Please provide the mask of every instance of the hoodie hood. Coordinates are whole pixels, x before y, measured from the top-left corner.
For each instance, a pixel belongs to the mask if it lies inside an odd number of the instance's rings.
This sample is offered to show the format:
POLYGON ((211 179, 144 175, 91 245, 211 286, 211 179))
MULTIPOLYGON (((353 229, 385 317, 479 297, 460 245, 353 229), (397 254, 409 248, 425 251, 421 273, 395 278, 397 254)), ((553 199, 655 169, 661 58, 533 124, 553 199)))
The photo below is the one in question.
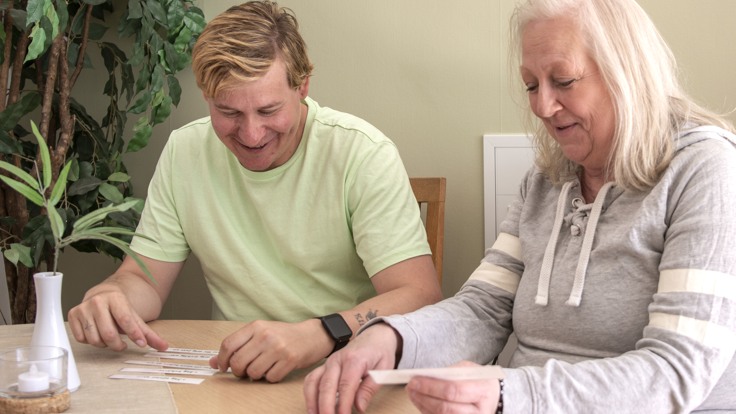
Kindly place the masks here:
MULTIPOLYGON (((581 198, 574 198, 572 202, 573 212, 566 215, 569 192, 571 188, 580 182, 576 179, 564 183, 560 192, 552 232, 546 247, 541 267, 535 303, 542 306, 547 306, 549 295, 549 289, 554 262, 555 252, 563 224, 569 226, 572 233, 580 232, 580 226, 574 223, 588 216, 587 224, 574 277, 572 289, 566 305, 580 307, 588 265, 597 226, 604 209, 605 201, 610 189, 615 186, 615 182, 608 182, 602 186, 592 204, 586 204, 581 198)), ((719 127, 711 126, 699 126, 683 130, 676 138, 676 152, 703 140, 722 138, 736 145, 736 135, 719 127)))
POLYGON ((709 125, 705 126, 700 126, 688 128, 681 131, 676 140, 676 151, 679 151, 686 147, 705 140, 708 139, 717 139, 717 137, 725 139, 735 145, 736 145, 736 135, 726 130, 716 126, 709 125))

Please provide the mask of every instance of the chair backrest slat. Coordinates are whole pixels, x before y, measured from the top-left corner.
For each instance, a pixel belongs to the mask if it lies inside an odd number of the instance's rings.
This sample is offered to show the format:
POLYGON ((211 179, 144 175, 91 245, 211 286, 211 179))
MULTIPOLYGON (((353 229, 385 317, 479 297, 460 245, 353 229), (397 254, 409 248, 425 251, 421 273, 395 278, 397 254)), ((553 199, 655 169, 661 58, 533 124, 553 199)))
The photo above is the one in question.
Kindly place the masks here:
POLYGON ((424 220, 428 241, 432 254, 433 261, 435 266, 440 284, 441 284, 442 278, 444 231, 445 199, 446 195, 446 179, 443 177, 410 177, 411 186, 418 203, 421 209, 422 204, 426 204, 426 216, 424 220))

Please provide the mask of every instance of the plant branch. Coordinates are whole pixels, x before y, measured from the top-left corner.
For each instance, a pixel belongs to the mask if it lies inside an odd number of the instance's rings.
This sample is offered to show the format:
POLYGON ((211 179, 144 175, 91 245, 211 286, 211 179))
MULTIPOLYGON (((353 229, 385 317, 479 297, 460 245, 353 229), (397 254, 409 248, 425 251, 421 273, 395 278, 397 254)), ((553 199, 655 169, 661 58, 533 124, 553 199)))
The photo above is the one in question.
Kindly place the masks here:
POLYGON ((0 101, 0 111, 2 111, 6 108, 7 100, 7 90, 5 90, 8 80, 10 66, 12 47, 12 31, 13 25, 12 14, 8 11, 13 9, 13 1, 11 0, 7 10, 2 13, 4 25, 5 39, 6 39, 3 52, 3 62, 0 66, 0 85, 3 85, 3 95, 0 101))
POLYGON ((88 44, 89 30, 92 14, 93 5, 87 5, 85 13, 84 23, 81 40, 76 62, 75 63, 75 69, 69 81, 69 89, 72 89, 76 83, 77 79, 83 68, 84 58, 88 44))
POLYGON ((41 121, 39 126, 39 130, 42 136, 49 137, 49 130, 52 114, 52 110, 54 90, 58 73, 58 65, 61 46, 63 38, 63 33, 59 32, 57 36, 53 41, 49 51, 48 66, 46 77, 46 81, 43 89, 41 115, 41 121))
POLYGON ((74 118, 70 115, 69 104, 69 98, 72 88, 69 81, 69 68, 67 63, 68 47, 67 41, 63 41, 61 45, 61 52, 59 58, 60 71, 59 82, 59 121, 61 128, 59 139, 52 153, 52 168, 54 179, 57 177, 66 156, 71 140, 74 118))
MULTIPOLYGON (((10 76, 10 87, 8 91, 7 105, 17 102, 20 96, 20 88, 21 84, 23 63, 27 52, 27 48, 30 41, 29 32, 25 31, 18 39, 16 49, 15 57, 12 64, 12 70, 10 76)), ((29 212, 28 211, 25 198, 13 190, 3 185, 3 191, 5 195, 6 214, 17 219, 14 228, 13 234, 20 235, 24 226, 28 221, 29 212)), ((21 160, 19 154, 12 155, 12 163, 20 168, 21 160)), ((7 43, 12 43, 12 39, 7 43)), ((19 271, 19 278, 21 272, 19 271)))
POLYGON ((16 49, 15 59, 13 60, 11 76, 11 82, 8 94, 8 98, 7 105, 13 104, 19 99, 20 93, 20 88, 22 77, 23 62, 27 53, 27 48, 30 41, 29 32, 25 32, 22 36, 19 37, 16 49))
POLYGON ((16 274, 15 295, 11 311, 14 320, 26 321, 26 313, 29 309, 29 295, 32 290, 32 287, 28 269, 19 265, 8 274, 16 274))

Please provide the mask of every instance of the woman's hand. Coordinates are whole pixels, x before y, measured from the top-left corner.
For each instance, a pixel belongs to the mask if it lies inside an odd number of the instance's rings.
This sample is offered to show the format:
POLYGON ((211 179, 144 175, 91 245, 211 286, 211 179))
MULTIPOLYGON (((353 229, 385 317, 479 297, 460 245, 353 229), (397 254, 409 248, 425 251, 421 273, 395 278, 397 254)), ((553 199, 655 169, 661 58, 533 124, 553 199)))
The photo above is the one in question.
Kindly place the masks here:
POLYGON ((382 369, 393 369, 395 364, 397 347, 399 346, 399 335, 388 325, 379 323, 368 328, 349 343, 346 347, 329 357, 324 365, 317 368, 306 377, 304 384, 304 394, 306 401, 307 409, 310 414, 350 414, 353 406, 360 412, 364 412, 372 398, 380 387, 372 379, 367 376, 369 370, 382 369))
MULTIPOLYGON (((496 413, 499 401, 500 387, 498 379, 476 380, 447 380, 418 376, 411 379, 406 388, 412 402, 423 414, 434 413, 477 413, 492 414, 496 413)), ((470 362, 464 361, 454 366, 473 366, 478 365, 470 362)))

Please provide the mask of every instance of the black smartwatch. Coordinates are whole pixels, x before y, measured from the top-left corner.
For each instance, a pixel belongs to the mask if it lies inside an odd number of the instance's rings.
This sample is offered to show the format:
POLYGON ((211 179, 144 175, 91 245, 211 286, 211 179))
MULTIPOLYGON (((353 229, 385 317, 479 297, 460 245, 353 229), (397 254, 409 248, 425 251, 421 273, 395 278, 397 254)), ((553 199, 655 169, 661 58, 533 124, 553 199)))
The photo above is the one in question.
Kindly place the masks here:
POLYGON ((331 353, 331 354, 344 347, 349 341, 352 335, 352 331, 341 315, 337 313, 333 313, 319 318, 328 334, 335 342, 335 345, 331 353))

